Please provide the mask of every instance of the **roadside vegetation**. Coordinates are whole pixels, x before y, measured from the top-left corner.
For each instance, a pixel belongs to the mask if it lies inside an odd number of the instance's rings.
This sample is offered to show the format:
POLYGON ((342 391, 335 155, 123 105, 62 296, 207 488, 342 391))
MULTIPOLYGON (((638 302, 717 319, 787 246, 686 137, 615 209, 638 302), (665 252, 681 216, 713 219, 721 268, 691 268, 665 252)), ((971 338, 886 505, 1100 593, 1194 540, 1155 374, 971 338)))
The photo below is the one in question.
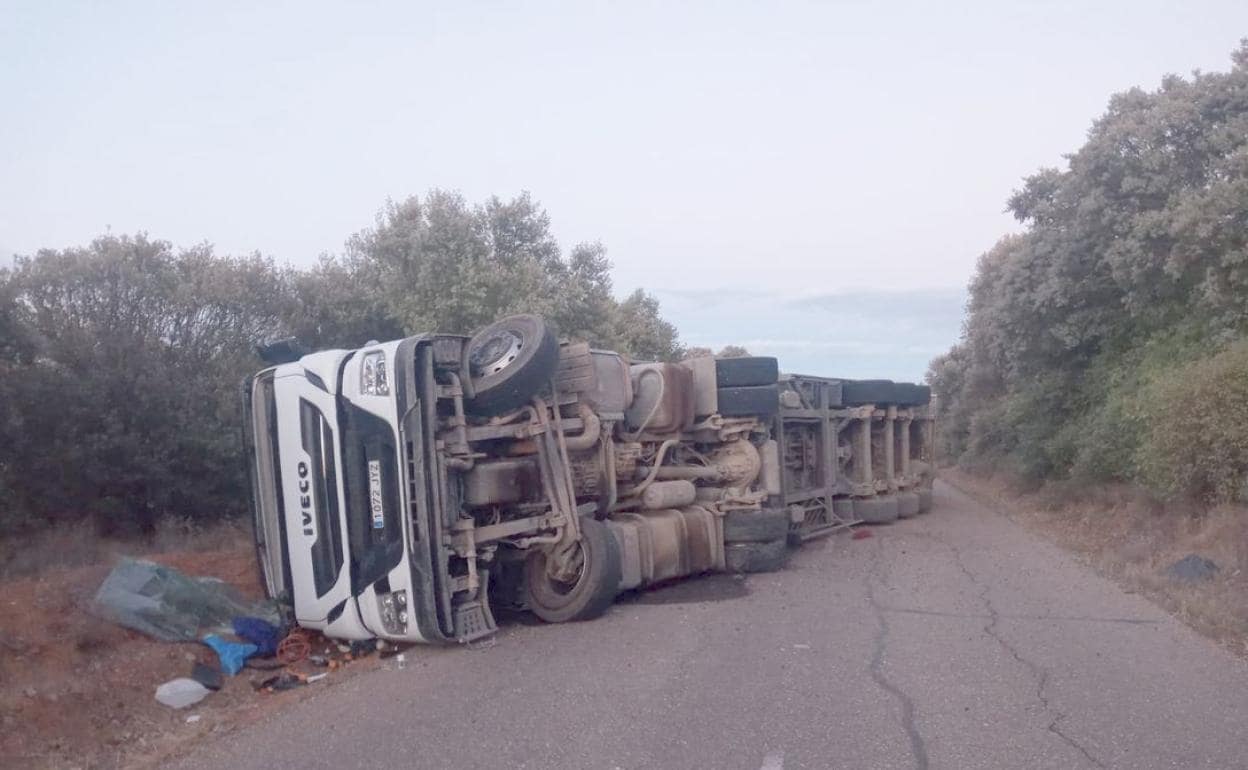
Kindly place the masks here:
POLYGON ((1207 506, 1248 502, 1248 40, 1233 55, 1229 72, 1167 77, 1155 91, 1135 89, 1115 95, 1063 169, 1042 169, 1027 179, 1007 205, 1025 229, 1003 238, 981 258, 971 284, 962 341, 930 364, 929 380, 940 399, 940 436, 944 459, 980 475, 998 474, 1024 490, 1050 485, 1128 484, 1159 501, 1191 501, 1207 506))
POLYGON ((374 224, 350 237, 341 256, 325 256, 311 269, 296 268, 260 255, 222 256, 206 244, 181 249, 145 234, 102 236, 88 245, 17 257, 12 268, 0 269, 0 539, 0 571, 26 572, 40 560, 32 550, 42 529, 117 537, 156 539, 169 532, 194 532, 244 512, 248 497, 240 440, 240 382, 263 366, 254 351, 257 343, 293 335, 310 349, 347 346, 429 330, 469 331, 507 313, 538 312, 554 320, 563 333, 642 358, 671 359, 682 352, 674 327, 661 317, 657 300, 640 289, 621 301, 614 297, 606 251, 599 243, 578 244, 565 252, 550 233, 550 216, 527 195, 472 204, 456 193, 436 191, 383 207, 374 224))

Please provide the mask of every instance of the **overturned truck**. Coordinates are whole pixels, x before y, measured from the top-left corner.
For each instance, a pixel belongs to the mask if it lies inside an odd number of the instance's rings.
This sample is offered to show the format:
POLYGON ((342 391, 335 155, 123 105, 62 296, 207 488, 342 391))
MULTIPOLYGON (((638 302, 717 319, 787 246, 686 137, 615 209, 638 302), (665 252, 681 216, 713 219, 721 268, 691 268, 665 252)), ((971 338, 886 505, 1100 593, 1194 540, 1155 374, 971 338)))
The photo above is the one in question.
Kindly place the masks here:
POLYGON ((768 571, 782 567, 789 547, 859 522, 884 522, 930 508, 932 427, 926 387, 887 381, 845 381, 779 373, 775 358, 696 358, 677 363, 637 363, 577 341, 561 343, 541 317, 504 318, 472 335, 425 334, 356 349, 290 354, 245 383, 245 439, 252 479, 257 549, 267 592, 289 604, 298 623, 337 638, 424 642, 471 641, 495 631, 494 608, 525 609, 552 623, 601 615, 620 592, 709 571, 768 571))

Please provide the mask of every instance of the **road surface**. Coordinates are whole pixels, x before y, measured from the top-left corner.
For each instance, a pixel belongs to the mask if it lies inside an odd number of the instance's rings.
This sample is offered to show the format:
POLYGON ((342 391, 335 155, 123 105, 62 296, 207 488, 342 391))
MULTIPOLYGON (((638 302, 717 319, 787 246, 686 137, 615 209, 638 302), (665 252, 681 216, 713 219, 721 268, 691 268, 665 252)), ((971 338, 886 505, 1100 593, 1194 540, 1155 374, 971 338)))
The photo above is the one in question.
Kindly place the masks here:
POLYGON ((714 576, 624 598, 600 621, 562 626, 511 623, 488 649, 416 649, 405 667, 353 677, 256 725, 200 747, 180 765, 185 768, 492 768, 917 768, 1248 767, 1248 667, 1138 596, 1128 595, 1060 550, 945 485, 939 485, 931 514, 873 530, 871 539, 832 538, 803 547, 784 572, 741 578, 714 576))

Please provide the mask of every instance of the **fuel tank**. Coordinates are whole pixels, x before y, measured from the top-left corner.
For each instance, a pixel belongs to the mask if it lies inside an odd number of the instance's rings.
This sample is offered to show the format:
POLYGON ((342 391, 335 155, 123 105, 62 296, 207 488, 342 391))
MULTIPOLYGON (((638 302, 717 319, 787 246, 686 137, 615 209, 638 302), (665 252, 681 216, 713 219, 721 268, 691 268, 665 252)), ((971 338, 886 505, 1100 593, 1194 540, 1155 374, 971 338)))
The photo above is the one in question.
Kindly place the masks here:
POLYGON ((693 391, 693 374, 691 370, 678 364, 664 363, 633 364, 630 370, 634 398, 625 415, 625 421, 630 431, 660 435, 675 433, 688 429, 693 423, 695 408, 695 395, 693 391))
POLYGON ((697 504, 681 508, 613 514, 607 523, 620 548, 621 558, 621 591, 677 578, 724 569, 722 519, 710 510, 697 504))

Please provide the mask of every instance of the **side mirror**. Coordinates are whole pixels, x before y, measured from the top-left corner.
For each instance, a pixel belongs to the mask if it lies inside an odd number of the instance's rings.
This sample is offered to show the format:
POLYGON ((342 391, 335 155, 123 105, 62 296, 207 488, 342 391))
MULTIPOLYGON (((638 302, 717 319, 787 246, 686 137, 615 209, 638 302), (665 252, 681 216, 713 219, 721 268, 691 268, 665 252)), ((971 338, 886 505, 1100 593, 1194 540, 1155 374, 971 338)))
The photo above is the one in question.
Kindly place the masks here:
POLYGON ((298 360, 308 352, 294 336, 282 339, 261 344, 256 346, 256 353, 266 364, 275 365, 292 362, 298 360))

